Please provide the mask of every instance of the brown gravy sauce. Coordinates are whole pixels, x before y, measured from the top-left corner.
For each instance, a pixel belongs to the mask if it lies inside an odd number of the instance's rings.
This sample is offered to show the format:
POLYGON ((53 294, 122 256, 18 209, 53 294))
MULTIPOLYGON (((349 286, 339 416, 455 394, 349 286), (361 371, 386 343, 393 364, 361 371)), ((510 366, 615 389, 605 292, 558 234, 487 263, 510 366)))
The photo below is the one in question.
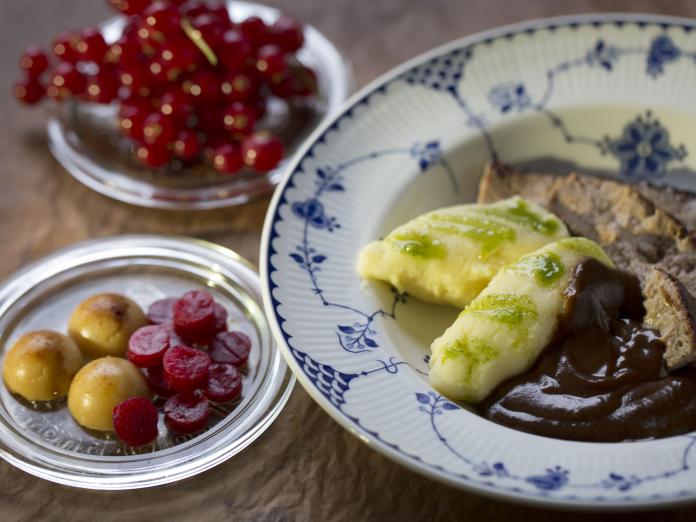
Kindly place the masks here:
POLYGON ((518 430, 549 437, 578 441, 607 442, 667 437, 696 430, 696 367, 687 367, 668 374, 663 363, 664 346, 656 332, 642 325, 644 311, 639 281, 635 276, 609 268, 594 259, 587 259, 576 267, 571 284, 566 292, 568 298, 555 337, 530 371, 506 381, 478 406, 479 413, 489 420, 518 430))

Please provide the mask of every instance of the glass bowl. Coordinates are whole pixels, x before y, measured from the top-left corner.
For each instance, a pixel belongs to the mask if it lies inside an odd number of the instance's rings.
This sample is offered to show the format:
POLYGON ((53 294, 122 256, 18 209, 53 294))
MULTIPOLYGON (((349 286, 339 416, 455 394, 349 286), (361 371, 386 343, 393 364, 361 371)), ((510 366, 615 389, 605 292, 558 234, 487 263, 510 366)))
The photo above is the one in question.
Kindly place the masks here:
MULTIPOLYGON (((226 176, 205 165, 188 166, 176 165, 154 170, 143 167, 134 159, 128 143, 119 134, 116 122, 117 106, 71 101, 63 104, 47 124, 49 147, 56 160, 78 181, 100 193, 117 200, 144 207, 175 209, 210 209, 238 205, 270 193, 279 181, 285 162, 266 174, 244 171, 232 176, 226 176)), ((316 99, 286 104, 278 100, 270 102, 261 125, 281 137, 286 147, 286 157, 290 157, 298 147, 326 116, 338 108, 353 89, 353 79, 350 66, 330 41, 312 26, 305 26, 305 44, 298 54, 301 61, 316 70, 320 94, 316 99)), ((234 1, 228 3, 231 19, 238 20, 254 15, 272 23, 280 14, 278 10, 258 4, 234 1)), ((102 31, 108 43, 118 39, 125 24, 125 17, 116 17, 102 24, 102 31)))
POLYGON ((0 457, 21 469, 44 479, 72 486, 94 489, 129 489, 147 487, 180 480, 208 469, 241 451, 260 435, 280 413, 295 382, 274 344, 262 307, 258 275, 252 266, 234 252, 204 241, 156 236, 132 235, 90 241, 67 248, 37 262, 13 276, 0 287, 0 353, 4 354, 19 336, 31 330, 46 328, 66 332, 69 315, 78 303, 93 293, 112 291, 126 295, 145 308, 154 300, 179 295, 188 290, 205 289, 229 311, 229 328, 244 331, 252 340, 252 351, 243 379, 242 398, 234 405, 213 405, 208 426, 203 432, 193 435, 175 435, 168 431, 160 413, 158 438, 150 445, 134 448, 123 444, 111 434, 88 431, 80 427, 69 414, 65 401, 31 403, 11 394, 4 385, 0 386, 0 457))

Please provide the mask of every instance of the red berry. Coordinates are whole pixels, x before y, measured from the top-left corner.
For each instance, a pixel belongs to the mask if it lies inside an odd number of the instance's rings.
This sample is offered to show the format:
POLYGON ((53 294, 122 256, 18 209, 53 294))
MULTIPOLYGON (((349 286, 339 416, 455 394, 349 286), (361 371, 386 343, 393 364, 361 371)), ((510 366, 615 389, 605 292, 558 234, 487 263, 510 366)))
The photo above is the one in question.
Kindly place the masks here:
POLYGON ((248 71, 235 71, 229 73, 224 77, 220 87, 221 92, 225 99, 231 101, 235 101, 246 102, 254 99, 257 95, 259 87, 259 79, 248 71))
POLYGON ((288 70, 284 73, 280 79, 270 84, 270 87, 273 94, 281 98, 285 99, 297 96, 303 97, 317 95, 318 89, 316 73, 311 69, 302 65, 296 65, 288 68, 288 70))
MULTIPOLYGON (((224 110, 224 106, 212 105, 202 105, 202 106, 197 107, 196 117, 197 115, 197 127, 205 133, 208 138, 212 135, 218 135, 225 136, 225 139, 220 144, 228 142, 229 140, 227 133, 224 128, 223 121, 221 114, 224 110)), ((207 147, 210 140, 206 140, 206 145, 207 147)))
POLYGON ((143 141, 143 135, 144 121, 149 112, 147 108, 140 104, 122 103, 119 112, 119 126, 122 133, 127 136, 139 141, 143 141))
POLYGON ((151 391, 159 397, 170 397, 177 393, 169 384, 166 378, 162 367, 151 367, 144 370, 145 378, 151 391))
POLYGON ((176 71, 180 72, 187 71, 191 71, 203 63, 204 57, 197 47, 188 38, 182 37, 174 37, 163 44, 160 48, 158 54, 158 59, 167 71, 176 71))
POLYGON ((256 16, 251 16, 239 23, 239 29, 242 34, 256 49, 269 42, 269 36, 268 29, 264 21, 260 18, 256 16))
POLYGON ((158 415, 157 410, 154 405, 149 399, 142 397, 132 397, 122 402, 115 407, 113 411, 113 423, 116 434, 122 441, 131 446, 139 446, 150 443, 156 439, 158 435, 158 415))
POLYGON ((221 80, 216 74, 209 70, 200 69, 194 72, 182 83, 182 87, 185 93, 189 94, 196 103, 209 105, 217 102, 221 96, 221 80))
POLYGON ((128 88, 131 94, 143 97, 151 96, 154 86, 154 82, 151 74, 148 68, 142 62, 133 62, 131 63, 120 64, 118 77, 121 84, 128 88))
POLYGON ((44 88, 37 79, 25 78, 16 82, 13 88, 13 93, 16 99, 26 104, 31 105, 38 103, 46 93, 44 88))
POLYGON ((177 135, 173 145, 174 153, 175 156, 185 161, 190 161, 199 157, 201 150, 200 143, 196 132, 189 129, 180 130, 177 135))
POLYGON ((162 361, 167 381, 176 391, 185 392, 192 391, 198 388, 204 383, 207 376, 208 367, 211 361, 207 353, 197 349, 184 346, 175 346, 166 351, 162 361))
POLYGON ((142 56, 142 51, 140 43, 137 39, 125 36, 121 36, 115 43, 110 46, 105 55, 105 60, 110 63, 127 64, 131 64, 140 60, 142 56))
POLYGON ((250 134, 253 130, 257 120, 257 116, 253 108, 240 102, 234 102, 223 111, 223 122, 225 129, 231 133, 235 138, 241 138, 250 134))
POLYGON ((193 18, 204 13, 208 12, 208 2, 204 2, 201 0, 187 0, 179 5, 179 10, 182 15, 189 18, 193 18))
POLYGON ((172 88, 165 91, 159 99, 159 110, 164 116, 169 117, 180 123, 186 123, 189 117, 193 114, 194 108, 190 97, 177 88, 172 88))
POLYGON ((213 363, 209 366, 207 379, 202 389, 203 393, 211 400, 215 402, 222 403, 236 399, 241 395, 242 387, 242 376, 236 367, 231 364, 219 363, 213 363))
POLYGON ((85 92, 85 99, 95 103, 106 104, 110 103, 117 97, 118 85, 115 72, 111 69, 106 67, 101 67, 99 72, 95 75, 87 77, 85 92))
POLYGON ((241 150, 240 146, 236 143, 225 143, 215 149, 212 161, 213 167, 218 171, 224 174, 233 174, 239 171, 243 166, 241 150))
POLYGON ((108 46, 98 28, 94 27, 88 27, 81 30, 78 38, 73 45, 81 60, 101 63, 108 49, 108 46))
POLYGON ((224 32, 227 30, 230 24, 228 18, 222 19, 210 13, 206 13, 197 16, 191 20, 191 24, 195 29, 199 31, 201 37, 206 44, 212 48, 217 48, 222 40, 224 32))
POLYGON ((147 7, 143 13, 144 23, 151 29, 169 36, 176 34, 180 29, 180 24, 181 17, 177 8, 162 1, 156 1, 147 7))
POLYGON ((143 138, 145 143, 153 145, 166 145, 175 140, 177 129, 173 118, 164 115, 160 113, 153 113, 145 117, 143 129, 143 138))
POLYGON ((297 21, 290 17, 283 15, 276 20, 269 28, 270 37, 272 42, 287 52, 294 52, 300 49, 304 43, 304 33, 302 25, 297 21))
MULTIPOLYGON (((212 164, 215 154, 216 149, 231 142, 228 134, 224 130, 216 132, 210 132, 206 131, 203 149, 203 157, 205 161, 212 164)), ((218 117, 217 121, 219 121, 218 117)))
POLYGON ((242 146, 243 161, 249 167, 259 172, 266 172, 271 170, 279 164, 283 157, 283 147, 282 143, 278 138, 267 132, 260 132, 251 135, 243 141, 242 146))
POLYGON ((171 323, 173 319, 173 307, 178 298, 165 298, 153 302, 148 308, 147 315, 149 322, 156 325, 161 324, 171 323))
POLYGON ((186 292, 174 305, 174 327, 176 332, 183 338, 189 341, 205 343, 212 336, 215 319, 215 303, 213 298, 209 293, 199 290, 186 292))
POLYGON ((202 394, 196 393, 180 393, 169 398, 164 405, 165 420, 168 426, 175 432, 181 434, 187 434, 199 431, 207 425, 209 414, 209 406, 208 401, 202 394))
POLYGON ((233 364, 238 367, 243 367, 247 363, 251 347, 251 340, 245 333, 238 331, 232 331, 230 332, 221 332, 216 335, 211 342, 209 351, 211 359, 216 362, 233 364))
POLYGON ((86 82, 85 76, 77 70, 73 64, 68 62, 61 62, 56 65, 52 71, 52 75, 47 92, 50 97, 58 99, 64 99, 71 95, 77 95, 83 92, 86 82))
POLYGON ((20 59, 20 65, 30 78, 36 78, 48 68, 49 64, 48 59, 44 51, 39 46, 31 46, 26 48, 20 59))
POLYGON ((136 158, 145 166, 153 168, 158 168, 163 166, 169 162, 171 158, 171 154, 166 145, 158 144, 142 144, 137 147, 136 152, 136 158))
POLYGON ((215 321, 213 330, 217 333, 222 332, 227 330, 227 322, 228 314, 226 310, 223 306, 216 302, 214 316, 215 314, 215 321))
POLYGON ((286 53, 279 47, 275 45, 265 45, 258 51, 257 58, 256 67, 260 75, 268 81, 271 81, 275 78, 280 78, 285 71, 287 70, 288 66, 286 58, 286 53))
POLYGON ((152 0, 108 0, 109 5, 110 5, 115 9, 127 15, 135 15, 140 14, 148 7, 152 0))
POLYGON ((160 366, 165 352, 170 348, 169 328, 164 325, 148 325, 140 328, 133 333, 129 339, 126 357, 135 365, 142 368, 160 366))
POLYGON ((78 60, 78 55, 74 48, 74 44, 78 41, 78 35, 73 32, 66 31, 59 34, 52 40, 52 50, 54 54, 59 60, 67 62, 74 63, 78 60))
POLYGON ((224 33, 216 50, 218 58, 222 66, 229 70, 242 69, 253 63, 254 53, 253 46, 242 35, 237 29, 230 29, 224 33))

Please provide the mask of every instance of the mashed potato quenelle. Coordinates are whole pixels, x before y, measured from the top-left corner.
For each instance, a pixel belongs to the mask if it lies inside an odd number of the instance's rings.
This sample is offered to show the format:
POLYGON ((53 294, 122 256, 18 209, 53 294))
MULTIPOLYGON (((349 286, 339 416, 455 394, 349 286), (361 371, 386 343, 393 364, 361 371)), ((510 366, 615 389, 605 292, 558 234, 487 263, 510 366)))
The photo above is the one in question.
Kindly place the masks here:
POLYGON ((565 293, 577 264, 588 258, 593 258, 610 267, 614 264, 597 244, 585 238, 566 238, 547 245, 536 251, 501 269, 479 296, 468 305, 444 334, 432 343, 430 363, 430 384, 448 398, 475 403, 483 399, 502 382, 529 369, 552 339, 567 297, 565 293))
POLYGON ((113 431, 113 408, 130 397, 143 397, 150 398, 150 392, 145 378, 138 368, 126 359, 107 356, 92 361, 87 364, 77 373, 70 387, 68 395, 68 407, 71 414, 78 423, 88 428, 101 431, 113 431))
POLYGON ((3 377, 6 385, 11 392, 18 394, 30 401, 49 401, 66 396, 72 379, 85 362, 83 355, 73 340, 66 336, 57 332, 49 330, 39 330, 26 333, 15 342, 6 355, 3 366, 3 377))
POLYGON ((467 204, 440 209, 420 216, 395 229, 384 239, 370 243, 359 252, 358 271, 362 277, 386 281, 401 291, 430 302, 449 304, 463 308, 479 294, 501 267, 551 242, 569 236, 566 227, 556 216, 539 206, 516 196, 489 205, 467 204))
POLYGON ((68 332, 71 338, 78 344, 84 355, 90 358, 96 358, 110 355, 124 357, 126 353, 129 338, 135 330, 148 324, 148 320, 139 306, 132 300, 119 294, 111 293, 102 293, 91 296, 79 304, 70 317, 68 327, 68 332))

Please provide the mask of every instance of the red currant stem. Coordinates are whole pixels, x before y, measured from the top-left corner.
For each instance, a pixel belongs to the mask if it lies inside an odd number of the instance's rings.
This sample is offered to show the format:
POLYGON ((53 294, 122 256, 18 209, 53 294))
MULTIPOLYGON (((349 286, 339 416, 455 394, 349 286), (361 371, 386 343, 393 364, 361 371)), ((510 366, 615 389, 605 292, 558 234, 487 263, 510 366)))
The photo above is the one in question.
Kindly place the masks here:
POLYGON ((204 40, 200 31, 194 28, 186 16, 182 16, 180 24, 184 32, 202 53, 213 67, 218 64, 218 59, 217 57, 209 45, 204 40))

